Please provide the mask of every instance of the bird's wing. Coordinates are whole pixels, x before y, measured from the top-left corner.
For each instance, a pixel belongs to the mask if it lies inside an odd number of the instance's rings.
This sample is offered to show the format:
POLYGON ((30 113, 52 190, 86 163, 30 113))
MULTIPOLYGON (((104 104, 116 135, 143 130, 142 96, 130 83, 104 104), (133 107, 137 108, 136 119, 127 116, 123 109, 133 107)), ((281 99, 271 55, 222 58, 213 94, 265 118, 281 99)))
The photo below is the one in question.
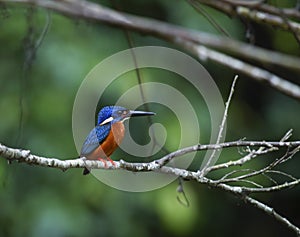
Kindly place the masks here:
POLYGON ((91 131, 87 137, 82 147, 81 152, 81 156, 84 156, 89 154, 95 150, 106 138, 108 135, 110 130, 110 126, 102 126, 100 127, 96 127, 92 130, 91 131))

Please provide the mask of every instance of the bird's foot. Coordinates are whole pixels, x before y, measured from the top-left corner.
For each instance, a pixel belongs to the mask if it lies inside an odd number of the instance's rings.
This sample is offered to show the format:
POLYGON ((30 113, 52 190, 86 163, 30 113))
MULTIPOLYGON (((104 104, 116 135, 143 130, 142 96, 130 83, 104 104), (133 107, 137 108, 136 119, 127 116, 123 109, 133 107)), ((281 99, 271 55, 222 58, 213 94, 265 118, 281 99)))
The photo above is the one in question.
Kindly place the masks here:
POLYGON ((115 162, 109 157, 108 157, 105 159, 104 159, 100 157, 99 156, 98 160, 104 163, 104 167, 107 168, 108 168, 107 163, 108 160, 113 166, 115 166, 115 162))
POLYGON ((115 168, 116 165, 114 161, 109 157, 107 157, 107 159, 115 168))

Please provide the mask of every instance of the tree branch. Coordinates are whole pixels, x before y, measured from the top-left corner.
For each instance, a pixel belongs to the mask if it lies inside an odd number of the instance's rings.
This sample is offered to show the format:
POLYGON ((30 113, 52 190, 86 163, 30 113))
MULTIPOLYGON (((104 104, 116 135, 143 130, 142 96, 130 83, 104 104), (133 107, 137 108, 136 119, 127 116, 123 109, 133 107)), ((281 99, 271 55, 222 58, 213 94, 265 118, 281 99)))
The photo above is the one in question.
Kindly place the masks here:
MULTIPOLYGON (((262 1, 250 1, 252 2, 244 1, 220 0, 196 0, 196 2, 202 3, 225 13, 232 16, 236 15, 256 22, 265 24, 285 30, 293 30, 296 34, 300 34, 300 24, 294 21, 290 20, 287 21, 282 18, 282 14, 289 17, 290 13, 281 9, 262 3, 262 1)), ((298 13, 296 16, 299 17, 298 13)))
POLYGON ((175 157, 181 156, 189 152, 193 152, 201 150, 216 149, 245 146, 250 147, 257 146, 269 148, 276 147, 296 147, 300 146, 300 141, 288 142, 245 141, 234 141, 219 144, 199 145, 188 147, 169 154, 158 160, 147 163, 130 163, 122 160, 114 162, 114 165, 108 162, 107 164, 100 161, 85 160, 85 158, 80 158, 68 160, 62 160, 54 158, 48 158, 34 155, 28 150, 17 149, 8 147, 0 143, 0 156, 10 162, 15 161, 23 163, 45 167, 57 168, 65 171, 70 168, 82 168, 86 167, 90 169, 120 169, 137 172, 150 171, 158 172, 177 176, 189 180, 194 180, 199 183, 228 192, 248 202, 255 207, 269 214, 289 228, 299 234, 299 228, 294 225, 288 220, 266 205, 244 194, 247 193, 279 191, 299 184, 300 180, 296 180, 283 184, 266 188, 263 187, 249 188, 241 186, 231 186, 227 184, 204 177, 197 172, 168 166, 161 166, 175 157))
POLYGON ((299 86, 269 72, 268 71, 244 62, 222 53, 213 50, 197 44, 185 41, 181 41, 178 38, 177 41, 180 41, 180 44, 191 52, 198 57, 199 60, 211 60, 220 64, 228 67, 247 75, 255 80, 267 83, 270 86, 285 94, 300 100, 300 88, 299 86))
POLYGON ((140 17, 124 13, 118 12, 102 6, 98 4, 85 1, 71 0, 52 1, 32 0, 0 0, 2 2, 25 4, 46 8, 68 16, 96 22, 100 22, 115 26, 151 35, 179 45, 194 53, 196 50, 186 45, 193 45, 203 50, 205 49, 207 53, 214 53, 215 56, 222 56, 220 61, 217 57, 210 57, 210 60, 225 65, 226 60, 230 58, 230 62, 234 62, 235 67, 252 78, 257 80, 270 82, 269 84, 274 88, 279 90, 284 93, 300 100, 300 87, 267 71, 245 63, 241 63, 242 61, 207 48, 205 47, 210 47, 227 52, 246 59, 252 60, 262 65, 273 65, 283 67, 294 70, 300 71, 300 60, 299 58, 253 46, 233 40, 227 37, 220 37, 206 33, 192 30, 148 18, 140 17))
MULTIPOLYGON (((22 163, 26 163, 32 165, 36 165, 46 167, 58 168, 64 171, 70 168, 79 168, 100 169, 127 169, 131 171, 152 171, 160 169, 163 166, 176 157, 179 157, 192 152, 207 150, 213 150, 225 148, 236 147, 261 147, 272 148, 289 147, 291 148, 300 146, 300 141, 281 142, 267 141, 246 141, 241 140, 235 141, 222 143, 218 144, 206 144, 202 145, 200 144, 180 149, 169 154, 157 160, 147 163, 128 163, 124 161, 115 161, 115 165, 110 164, 108 161, 107 165, 100 161, 96 161, 86 160, 82 158, 63 160, 55 158, 50 158, 34 155, 28 150, 19 149, 13 148, 8 147, 0 143, 0 156, 10 162, 15 161, 22 163)), ((217 169, 218 166, 210 167, 211 171, 217 169)), ((224 167, 223 163, 220 167, 224 167)))
POLYGON ((269 215, 273 217, 281 223, 287 226, 287 227, 295 232, 297 236, 300 236, 300 229, 289 221, 288 219, 277 213, 274 209, 263 203, 255 199, 248 196, 244 196, 244 200, 248 203, 257 208, 261 210, 269 215))

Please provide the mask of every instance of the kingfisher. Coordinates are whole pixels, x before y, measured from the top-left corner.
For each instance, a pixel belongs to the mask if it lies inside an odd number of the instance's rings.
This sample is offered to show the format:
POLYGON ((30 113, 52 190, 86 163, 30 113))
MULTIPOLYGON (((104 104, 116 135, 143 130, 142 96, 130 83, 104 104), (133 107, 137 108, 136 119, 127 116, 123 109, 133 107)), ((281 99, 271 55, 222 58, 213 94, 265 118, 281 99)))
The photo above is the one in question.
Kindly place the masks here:
MULTIPOLYGON (((80 157, 84 157, 89 160, 99 160, 103 161, 106 165, 107 160, 111 162, 114 166, 114 162, 108 157, 118 148, 124 137, 125 132, 125 128, 123 122, 131 117, 156 115, 152 112, 138 111, 130 110, 120 106, 104 106, 98 114, 97 122, 96 126, 92 129, 87 137, 84 142, 80 153, 80 157)), ((90 172, 86 167, 83 172, 84 176, 90 172)))

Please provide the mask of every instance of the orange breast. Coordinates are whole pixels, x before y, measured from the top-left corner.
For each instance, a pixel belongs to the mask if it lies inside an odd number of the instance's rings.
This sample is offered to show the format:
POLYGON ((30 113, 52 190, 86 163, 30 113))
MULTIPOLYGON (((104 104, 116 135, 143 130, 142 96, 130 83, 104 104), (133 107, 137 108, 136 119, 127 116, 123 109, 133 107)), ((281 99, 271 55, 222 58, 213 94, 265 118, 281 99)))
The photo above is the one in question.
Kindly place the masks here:
POLYGON ((93 160, 101 158, 104 159, 112 154, 117 148, 124 138, 125 130, 124 126, 122 122, 120 122, 112 124, 111 129, 107 137, 101 145, 90 154, 86 157, 89 159, 93 160))

